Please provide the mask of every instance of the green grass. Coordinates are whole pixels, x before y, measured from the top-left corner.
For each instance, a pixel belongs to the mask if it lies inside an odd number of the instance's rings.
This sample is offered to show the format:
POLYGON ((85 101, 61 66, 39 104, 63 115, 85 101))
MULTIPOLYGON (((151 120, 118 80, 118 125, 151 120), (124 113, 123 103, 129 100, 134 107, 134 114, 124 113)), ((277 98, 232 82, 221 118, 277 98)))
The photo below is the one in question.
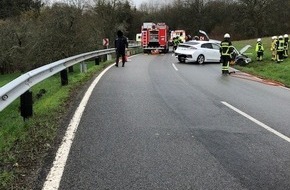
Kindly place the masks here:
MULTIPOLYGON (((39 165, 45 153, 50 147, 55 137, 62 117, 66 111, 68 102, 73 93, 94 75, 113 62, 100 63, 100 65, 95 65, 93 61, 88 63, 88 73, 80 73, 78 65, 74 66, 74 73, 68 73, 69 83, 67 86, 61 86, 60 75, 57 74, 47 79, 36 85, 31 89, 33 93, 33 117, 24 122, 20 115, 19 108, 20 102, 19 98, 11 104, 0 113, 0 189, 27 189, 29 185, 23 176, 30 175, 26 173, 36 168, 39 165), (37 99, 36 95, 40 90, 45 88, 46 92, 41 98, 37 99)), ((0 86, 4 85, 16 78, 19 74, 11 74, 7 75, 0 75, 0 86)))
POLYGON ((268 38, 262 38, 262 41, 265 48, 263 61, 261 62, 256 61, 256 53, 255 51, 256 39, 252 40, 237 41, 233 42, 233 44, 237 49, 241 49, 244 46, 248 44, 253 46, 246 52, 251 54, 248 56, 250 56, 252 60, 252 62, 246 66, 243 67, 239 66, 235 66, 238 70, 252 74, 262 78, 271 80, 279 82, 284 84, 285 86, 290 87, 290 58, 285 59, 282 63, 277 64, 277 63, 271 60, 271 53, 270 49, 271 43, 271 37, 266 37, 268 38))

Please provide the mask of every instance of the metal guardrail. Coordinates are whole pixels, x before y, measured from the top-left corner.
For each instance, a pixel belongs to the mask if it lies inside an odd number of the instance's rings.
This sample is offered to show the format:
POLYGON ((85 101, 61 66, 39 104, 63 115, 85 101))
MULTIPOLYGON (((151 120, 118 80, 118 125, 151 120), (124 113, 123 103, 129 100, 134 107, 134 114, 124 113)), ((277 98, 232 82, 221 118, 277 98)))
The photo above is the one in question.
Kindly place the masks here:
MULTIPOLYGON (((36 84, 54 75, 55 74, 60 72, 65 69, 83 61, 103 55, 115 53, 115 47, 110 49, 106 49, 85 53, 67 58, 48 64, 30 71, 22 75, 0 88, 0 111, 4 110, 6 107, 36 84)), ((129 49, 133 48, 137 48, 141 46, 130 46, 129 49)))

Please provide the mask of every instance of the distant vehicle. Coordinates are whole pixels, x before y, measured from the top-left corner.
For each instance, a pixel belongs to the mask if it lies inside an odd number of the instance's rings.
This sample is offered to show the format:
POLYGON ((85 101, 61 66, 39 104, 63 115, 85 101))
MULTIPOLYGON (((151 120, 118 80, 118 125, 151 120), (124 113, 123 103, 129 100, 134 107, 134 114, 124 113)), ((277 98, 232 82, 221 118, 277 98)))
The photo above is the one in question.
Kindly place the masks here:
POLYGON ((128 38, 127 42, 128 40, 128 45, 131 46, 135 46, 140 45, 140 43, 134 40, 129 40, 128 38))
POLYGON ((158 24, 152 23, 143 23, 141 30, 141 43, 143 50, 144 53, 149 53, 153 51, 157 51, 161 52, 166 53, 169 51, 169 27, 164 23, 156 23, 158 24))
POLYGON ((173 45, 173 39, 177 36, 179 36, 182 41, 183 42, 187 41, 185 40, 186 38, 186 34, 185 30, 174 30, 172 31, 171 31, 170 35, 170 39, 169 41, 170 45, 173 45))
POLYGON ((141 33, 137 33, 139 34, 136 34, 136 42, 142 43, 141 42, 141 38, 142 34, 141 33))
MULTIPOLYGON (((199 41, 193 40, 181 44, 178 46, 175 52, 175 56, 178 60, 178 61, 182 63, 189 62, 196 62, 200 64, 202 64, 206 62, 219 63, 220 63, 220 41, 215 40, 203 41, 199 41)), ((238 51, 234 46, 234 51, 235 63, 238 64, 246 64, 252 61, 251 60, 250 58, 243 54, 249 47, 252 47, 250 45, 246 45, 241 51, 238 51)))

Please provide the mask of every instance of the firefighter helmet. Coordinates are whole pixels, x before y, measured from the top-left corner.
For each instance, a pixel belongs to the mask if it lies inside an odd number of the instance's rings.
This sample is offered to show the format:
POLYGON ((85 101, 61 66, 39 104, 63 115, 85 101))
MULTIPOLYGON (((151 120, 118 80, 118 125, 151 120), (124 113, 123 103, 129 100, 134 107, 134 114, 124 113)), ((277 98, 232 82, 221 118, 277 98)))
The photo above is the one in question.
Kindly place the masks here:
POLYGON ((227 32, 224 36, 224 38, 230 38, 230 36, 227 32))
POLYGON ((280 34, 279 39, 283 39, 283 36, 281 35, 280 34))
POLYGON ((285 33, 284 38, 288 38, 288 34, 286 34, 285 33))
POLYGON ((258 37, 257 42, 261 42, 261 38, 259 38, 258 37))
POLYGON ((277 39, 277 36, 273 36, 272 38, 273 40, 277 39))

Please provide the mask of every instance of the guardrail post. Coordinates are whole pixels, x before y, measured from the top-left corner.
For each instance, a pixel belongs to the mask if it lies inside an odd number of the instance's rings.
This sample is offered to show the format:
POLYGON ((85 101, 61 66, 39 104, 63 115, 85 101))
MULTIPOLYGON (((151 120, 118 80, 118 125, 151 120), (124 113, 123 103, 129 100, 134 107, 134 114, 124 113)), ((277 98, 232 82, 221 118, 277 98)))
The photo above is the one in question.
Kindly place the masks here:
POLYGON ((87 64, 85 62, 81 62, 80 65, 80 71, 81 73, 84 72, 86 73, 87 71, 87 64))
POLYGON ((101 58, 97 57, 95 59, 95 65, 99 65, 100 59, 101 58))
POLYGON ((23 94, 20 96, 20 106, 21 116, 22 116, 24 121, 33 115, 33 105, 32 96, 32 92, 28 90, 29 91, 27 91, 23 94))
POLYGON ((61 78, 61 85, 63 86, 68 85, 68 78, 67 69, 65 69, 60 72, 61 78))
POLYGON ((111 54, 107 54, 107 60, 111 60, 112 59, 112 55, 111 54))

